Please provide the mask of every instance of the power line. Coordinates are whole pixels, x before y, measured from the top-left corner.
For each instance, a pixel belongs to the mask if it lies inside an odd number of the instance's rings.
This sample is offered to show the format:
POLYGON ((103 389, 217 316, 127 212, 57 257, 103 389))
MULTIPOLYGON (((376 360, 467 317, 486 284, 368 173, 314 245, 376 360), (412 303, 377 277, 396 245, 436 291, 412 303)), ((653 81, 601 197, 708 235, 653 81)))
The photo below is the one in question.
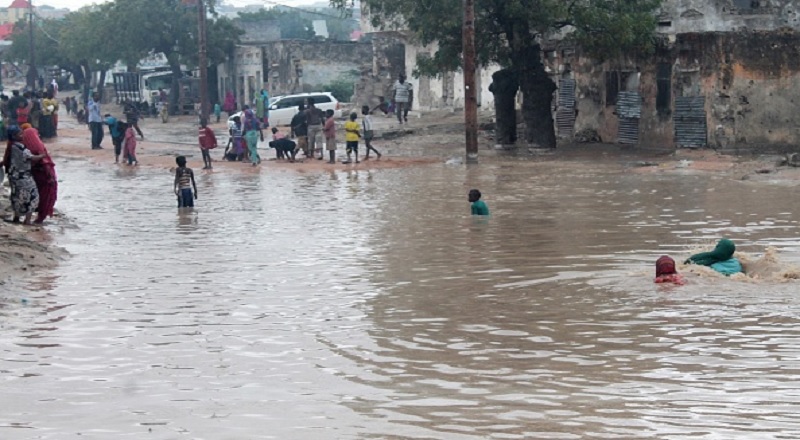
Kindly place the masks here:
POLYGON ((42 22, 43 22, 44 18, 39 15, 38 13, 34 13, 34 14, 38 19, 36 23, 41 31, 43 32, 46 37, 58 44, 60 44, 60 41, 51 36, 45 29, 42 22))

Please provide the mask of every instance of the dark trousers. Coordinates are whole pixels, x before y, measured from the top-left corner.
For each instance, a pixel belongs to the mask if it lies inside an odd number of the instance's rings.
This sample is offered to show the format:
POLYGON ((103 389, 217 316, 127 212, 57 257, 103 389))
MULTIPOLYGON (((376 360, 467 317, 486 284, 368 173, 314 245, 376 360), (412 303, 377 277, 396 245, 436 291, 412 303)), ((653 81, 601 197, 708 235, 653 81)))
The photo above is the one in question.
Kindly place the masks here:
POLYGON ((143 139, 144 137, 142 132, 138 124, 138 120, 129 120, 127 121, 129 125, 133 126, 133 127, 139 136, 143 139))
POLYGON ((103 131, 103 126, 101 122, 89 122, 89 126, 91 133, 91 144, 92 148, 99 148, 101 145, 104 136, 103 131))

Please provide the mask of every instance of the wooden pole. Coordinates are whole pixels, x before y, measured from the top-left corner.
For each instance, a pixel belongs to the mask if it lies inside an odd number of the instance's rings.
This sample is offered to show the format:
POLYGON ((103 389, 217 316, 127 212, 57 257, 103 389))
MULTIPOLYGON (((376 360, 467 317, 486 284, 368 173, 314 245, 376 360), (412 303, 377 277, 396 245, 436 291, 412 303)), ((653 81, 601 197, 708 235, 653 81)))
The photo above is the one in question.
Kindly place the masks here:
POLYGON ((33 4, 33 0, 29 0, 29 68, 27 78, 27 85, 31 90, 35 90, 38 77, 35 60, 35 55, 34 32, 33 25, 34 19, 33 4))
POLYGON ((476 69, 475 28, 475 19, 474 0, 463 0, 464 9, 463 30, 463 65, 465 108, 466 164, 474 164, 478 163, 478 154, 477 136, 478 128, 476 78, 475 80, 476 69))
POLYGON ((207 59, 207 44, 206 37, 207 33, 206 24, 206 10, 204 0, 198 0, 198 39, 199 53, 198 60, 200 79, 200 116, 201 120, 208 121, 209 111, 208 88, 208 80, 207 76, 208 72, 207 59))

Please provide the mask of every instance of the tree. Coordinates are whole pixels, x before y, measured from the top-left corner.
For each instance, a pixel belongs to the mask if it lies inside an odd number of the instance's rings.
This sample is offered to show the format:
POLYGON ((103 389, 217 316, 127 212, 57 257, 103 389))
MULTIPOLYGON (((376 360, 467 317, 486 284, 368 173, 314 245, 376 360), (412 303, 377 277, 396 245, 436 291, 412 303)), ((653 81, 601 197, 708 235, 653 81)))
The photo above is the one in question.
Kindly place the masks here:
POLYGON ((109 5, 105 4, 99 7, 87 7, 68 14, 65 18, 60 36, 61 40, 60 49, 67 60, 79 66, 84 79, 83 88, 84 98, 88 97, 91 79, 93 72, 100 72, 100 76, 97 91, 102 94, 102 85, 105 81, 105 74, 116 62, 119 58, 109 41, 113 41, 114 30, 109 19, 110 9, 109 5))
MULTIPOLYGON (((478 62, 484 66, 495 63, 515 74, 523 96, 523 117, 526 125, 525 139, 528 143, 545 147, 555 147, 556 141, 551 106, 555 85, 543 67, 541 42, 561 31, 568 32, 568 36, 591 54, 605 58, 651 50, 656 22, 655 12, 661 0, 476 0, 476 39, 478 62)), ((438 43, 438 50, 433 56, 418 59, 418 73, 432 75, 458 69, 461 64, 462 43, 461 34, 463 10, 461 0, 361 0, 361 4, 371 16, 372 24, 380 28, 395 26, 408 30, 423 45, 438 43)), ((352 6, 352 0, 331 0, 332 5, 341 8, 352 6)))
MULTIPOLYGON (((207 69, 209 66, 198 66, 198 19, 197 2, 178 0, 116 0, 109 4, 111 9, 110 20, 115 31, 112 46, 122 48, 118 55, 129 62, 137 61, 152 53, 162 53, 166 58, 173 74, 172 91, 179 91, 179 80, 184 76, 181 65, 196 66, 207 69)), ((207 21, 207 49, 209 63, 218 63, 223 61, 227 55, 231 53, 242 32, 227 18, 216 18, 207 21)), ((178 105, 178 93, 170 93, 170 107, 175 111, 178 105)), ((206 0, 207 11, 214 16, 216 1, 206 0)))
POLYGON ((263 8, 255 12, 238 12, 239 20, 243 22, 251 22, 274 21, 280 26, 281 38, 286 39, 292 39, 309 40, 315 36, 311 20, 302 16, 299 11, 284 11, 277 8, 263 8))

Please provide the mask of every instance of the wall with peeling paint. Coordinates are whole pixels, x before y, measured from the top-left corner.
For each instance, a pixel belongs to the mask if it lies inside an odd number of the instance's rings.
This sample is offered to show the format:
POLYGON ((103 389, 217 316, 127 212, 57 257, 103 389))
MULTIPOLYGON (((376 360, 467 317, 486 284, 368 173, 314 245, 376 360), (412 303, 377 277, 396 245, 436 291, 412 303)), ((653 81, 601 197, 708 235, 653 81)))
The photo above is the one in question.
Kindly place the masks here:
POLYGON ((283 40, 261 44, 237 46, 229 62, 218 66, 218 83, 220 87, 220 96, 225 96, 225 91, 235 89, 238 104, 251 102, 255 93, 262 88, 267 88, 271 96, 321 91, 324 86, 338 79, 345 79, 354 83, 365 73, 372 69, 373 62, 372 45, 368 43, 325 41, 283 40))
POLYGON ((654 55, 645 58, 614 60, 599 63, 561 42, 548 49, 547 65, 555 78, 565 75, 576 78, 577 116, 574 130, 593 129, 607 142, 616 142, 620 120, 614 97, 615 93, 627 90, 637 91, 641 96, 641 118, 639 122, 639 146, 661 148, 676 148, 676 103, 682 98, 699 98, 704 101, 706 139, 708 147, 737 151, 767 149, 787 149, 800 144, 800 57, 800 24, 797 20, 800 1, 747 0, 745 4, 738 0, 674 0, 666 2, 659 19, 670 26, 654 55), (755 6, 745 10, 735 4, 755 6))

